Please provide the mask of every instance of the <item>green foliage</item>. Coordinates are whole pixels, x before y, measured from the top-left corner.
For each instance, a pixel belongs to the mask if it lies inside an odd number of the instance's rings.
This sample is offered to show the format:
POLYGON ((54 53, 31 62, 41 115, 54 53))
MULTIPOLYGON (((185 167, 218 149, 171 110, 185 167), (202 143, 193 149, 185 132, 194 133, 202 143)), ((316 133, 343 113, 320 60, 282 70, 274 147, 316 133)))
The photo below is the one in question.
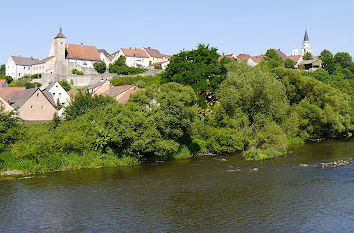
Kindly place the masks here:
POLYGON ((298 136, 305 140, 312 138, 332 138, 347 134, 354 129, 351 122, 350 105, 350 97, 336 89, 311 77, 301 75, 301 73, 295 70, 290 70, 283 68, 279 68, 274 71, 278 77, 286 87, 286 94, 290 102, 292 110, 298 114, 299 132, 298 136))
POLYGON ((162 65, 156 65, 155 64, 154 69, 160 69, 161 70, 162 69, 162 65))
POLYGON ((335 62, 333 56, 333 55, 330 51, 326 50, 323 50, 320 55, 320 57, 322 61, 322 65, 323 69, 325 69, 331 76, 335 70, 335 62))
POLYGON ((308 75, 315 78, 316 79, 327 84, 332 82, 333 80, 333 76, 330 76, 328 72, 324 69, 317 69, 317 70, 313 72, 310 72, 306 75, 308 75))
POLYGON ((99 62, 94 63, 94 65, 93 65, 96 71, 100 74, 106 73, 105 72, 107 67, 105 62, 103 61, 99 62))
POLYGON ((150 76, 142 76, 138 75, 138 76, 131 77, 133 76, 119 77, 115 77, 111 80, 110 81, 114 86, 129 85, 136 85, 140 88, 148 87, 152 85, 159 85, 160 83, 161 76, 160 75, 150 76))
POLYGON ((294 69, 293 68, 295 67, 296 63, 296 62, 290 59, 287 59, 284 64, 286 68, 294 69))
POLYGON ((80 75, 84 75, 84 73, 76 69, 72 69, 72 74, 80 75))
POLYGON ((59 80, 59 83, 63 88, 65 91, 70 91, 71 90, 71 86, 70 83, 65 80, 61 80, 60 82, 59 80))
POLYGON ((18 123, 18 119, 14 114, 13 112, 8 113, 3 111, 5 110, 4 109, 0 102, 0 152, 4 150, 7 147, 15 142, 16 142, 20 135, 18 123))
POLYGON ((10 76, 0 75, 0 79, 6 79, 8 84, 10 84, 13 80, 14 79, 10 76))
POLYGON ((262 62, 268 65, 269 67, 274 68, 281 66, 283 63, 283 62, 282 58, 278 55, 276 50, 274 49, 268 49, 264 57, 262 62))
POLYGON ((0 76, 3 75, 5 75, 6 68, 5 64, 2 64, 0 67, 0 76))
POLYGON ((186 85, 190 85, 196 93, 200 95, 200 104, 205 106, 205 98, 209 101, 214 101, 214 93, 218 88, 220 84, 226 77, 226 71, 225 66, 226 60, 218 61, 220 56, 217 52, 217 49, 207 45, 199 44, 197 49, 190 51, 182 51, 171 58, 170 63, 166 70, 162 75, 162 83, 174 82, 186 85))
POLYGON ((128 75, 141 74, 146 72, 148 70, 146 69, 140 68, 130 67, 126 65, 126 57, 124 56, 120 56, 114 63, 109 65, 109 72, 112 73, 120 74, 124 75, 128 75))
POLYGON ((110 104, 115 103, 115 101, 112 97, 99 95, 94 95, 94 96, 88 91, 84 91, 86 92, 79 91, 79 92, 72 100, 69 105, 65 109, 66 120, 72 120, 82 115, 91 109, 95 109, 106 106, 110 104))
POLYGON ((309 52, 306 52, 303 57, 304 60, 312 60, 313 59, 313 55, 309 52))
POLYGON ((335 54, 334 58, 334 62, 337 64, 339 64, 341 68, 348 68, 352 67, 353 63, 352 57, 346 52, 339 52, 335 54))
POLYGON ((19 78, 17 81, 13 82, 12 82, 8 85, 11 87, 26 87, 26 89, 34 88, 36 87, 40 87, 41 85, 40 83, 36 82, 32 82, 25 80, 27 79, 19 78))

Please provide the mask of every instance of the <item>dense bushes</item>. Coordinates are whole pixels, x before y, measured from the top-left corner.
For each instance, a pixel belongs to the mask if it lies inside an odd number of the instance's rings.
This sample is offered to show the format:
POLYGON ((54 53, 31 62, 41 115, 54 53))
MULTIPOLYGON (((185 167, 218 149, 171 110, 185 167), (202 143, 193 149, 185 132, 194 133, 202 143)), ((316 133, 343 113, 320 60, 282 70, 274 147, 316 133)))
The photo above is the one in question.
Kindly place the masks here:
POLYGON ((160 83, 161 76, 160 75, 150 76, 143 76, 137 75, 139 76, 134 76, 116 77, 109 81, 115 86, 126 85, 135 85, 141 88, 147 87, 153 85, 159 85, 160 83))
POLYGON ((17 81, 13 82, 12 82, 8 85, 11 87, 26 87, 26 89, 28 89, 36 87, 40 87, 41 85, 41 84, 37 82, 33 82, 27 81, 27 80, 23 78, 19 78, 17 81))
POLYGON ((127 66, 125 60, 126 62, 126 58, 124 56, 120 56, 114 63, 109 65, 109 72, 112 73, 120 74, 125 75, 131 75, 144 73, 148 70, 147 69, 131 67, 127 66))
POLYGON ((94 67, 96 71, 100 74, 105 73, 107 67, 105 62, 103 61, 99 62, 94 63, 94 67))

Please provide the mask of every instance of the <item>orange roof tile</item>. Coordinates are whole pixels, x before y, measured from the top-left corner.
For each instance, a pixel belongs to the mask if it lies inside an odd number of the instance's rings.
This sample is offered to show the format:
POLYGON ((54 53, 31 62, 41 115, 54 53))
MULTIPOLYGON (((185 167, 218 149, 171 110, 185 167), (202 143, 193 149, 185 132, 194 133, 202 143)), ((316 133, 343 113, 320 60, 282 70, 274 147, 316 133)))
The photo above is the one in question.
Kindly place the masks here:
POLYGON ((248 61, 248 60, 251 56, 248 54, 239 54, 237 57, 238 60, 244 61, 248 61))
POLYGON ((67 55, 66 58, 73 59, 83 60, 96 61, 101 61, 99 53, 96 47, 95 46, 77 45, 71 44, 67 44, 66 51, 67 51, 67 55))
POLYGON ((265 55, 260 55, 256 56, 251 56, 251 58, 254 62, 259 63, 263 60, 264 56, 265 55))
POLYGON ((143 50, 141 49, 127 49, 123 48, 121 49, 125 56, 128 57, 134 57, 149 58, 148 54, 143 50))

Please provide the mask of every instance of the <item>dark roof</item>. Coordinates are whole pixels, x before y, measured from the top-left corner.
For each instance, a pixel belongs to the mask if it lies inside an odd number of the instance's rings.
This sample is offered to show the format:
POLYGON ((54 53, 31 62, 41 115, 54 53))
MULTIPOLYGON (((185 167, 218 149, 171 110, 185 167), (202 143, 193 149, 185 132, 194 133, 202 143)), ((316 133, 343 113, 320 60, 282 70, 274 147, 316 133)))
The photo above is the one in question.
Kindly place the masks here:
POLYGON ((316 59, 308 60, 303 60, 302 63, 301 61, 299 65, 304 65, 311 64, 315 62, 321 60, 317 58, 316 59))
POLYGON ((8 87, 7 80, 5 79, 0 79, 0 87, 8 87))
MULTIPOLYGON (((38 87, 34 88, 26 89, 23 87, 1 87, 0 90, 0 97, 9 104, 12 108, 16 109, 21 108, 34 93, 38 90, 40 90, 38 87)), ((55 102, 52 96, 49 92, 42 92, 51 104, 55 107, 55 102)))
POLYGON ((305 30, 304 41, 309 41, 308 33, 307 30, 305 30))
POLYGON ((110 55, 105 49, 98 49, 98 52, 101 53, 102 53, 108 58, 110 55))
POLYGON ((18 65, 30 66, 32 65, 40 61, 38 60, 40 59, 36 59, 32 57, 31 58, 16 56, 11 56, 11 57, 17 66, 18 65))
POLYGON ((149 56, 155 58, 162 58, 164 57, 163 54, 160 53, 159 50, 155 49, 151 49, 149 46, 148 48, 144 48, 144 49, 149 56))
POLYGON ((61 38, 66 38, 62 32, 62 28, 60 26, 59 31, 59 33, 57 35, 54 39, 61 38))

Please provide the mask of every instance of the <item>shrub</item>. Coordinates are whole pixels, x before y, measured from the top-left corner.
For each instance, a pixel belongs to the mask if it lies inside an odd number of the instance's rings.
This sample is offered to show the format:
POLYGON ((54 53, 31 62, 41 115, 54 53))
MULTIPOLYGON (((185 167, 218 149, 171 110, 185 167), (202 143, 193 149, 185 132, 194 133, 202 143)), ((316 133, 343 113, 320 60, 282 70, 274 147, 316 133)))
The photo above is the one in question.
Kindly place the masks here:
POLYGON ((63 88, 65 91, 70 91, 71 89, 71 85, 66 80, 62 80, 60 81, 59 82, 59 83, 63 88))
POLYGON ((105 62, 103 61, 99 62, 94 63, 94 67, 96 71, 100 74, 105 73, 107 67, 105 62))
POLYGON ((78 75, 84 75, 84 73, 76 69, 72 69, 72 73, 78 75))

